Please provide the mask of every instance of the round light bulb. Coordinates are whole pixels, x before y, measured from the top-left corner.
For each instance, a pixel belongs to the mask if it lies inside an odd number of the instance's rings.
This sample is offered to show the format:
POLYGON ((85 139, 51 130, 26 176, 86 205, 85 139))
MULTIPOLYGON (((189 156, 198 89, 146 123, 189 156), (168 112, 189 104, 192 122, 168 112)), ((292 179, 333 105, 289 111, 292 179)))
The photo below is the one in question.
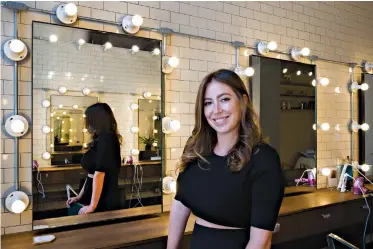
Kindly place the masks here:
POLYGON ((72 132, 74 130, 70 128, 69 131, 70 132, 72 132))
POLYGON ((85 128, 84 127, 82 131, 84 132, 86 132, 89 131, 85 128))
POLYGON ((76 5, 72 3, 69 3, 65 5, 64 12, 65 12, 67 16, 73 16, 77 14, 77 7, 76 5))
POLYGON ((57 42, 58 38, 56 35, 52 34, 51 36, 50 34, 49 41, 53 43, 56 42, 57 42))
POLYGON ((341 93, 341 88, 340 87, 336 87, 335 89, 335 93, 339 93, 337 94, 341 93))
POLYGON ((25 46, 23 42, 19 40, 12 40, 10 43, 10 50, 15 53, 20 53, 24 50, 25 46))
POLYGON ((311 72, 310 71, 308 75, 311 76, 314 74, 311 72))
POLYGON ((272 51, 275 51, 277 48, 277 43, 274 41, 272 41, 268 43, 267 48, 272 51))
POLYGON ((340 125, 341 124, 336 124, 335 126, 335 130, 340 131, 341 130, 340 125))
POLYGON ((249 77, 253 76, 255 72, 253 68, 251 67, 249 67, 245 69, 244 73, 249 77))
POLYGON ((172 120, 171 122, 170 120, 169 126, 172 130, 176 132, 177 131, 179 130, 181 126, 180 121, 176 120, 172 120))
POLYGON ((301 71, 299 69, 296 74, 299 76, 300 74, 301 76, 301 71))
POLYGON ((58 92, 61 94, 65 94, 67 90, 66 87, 62 87, 64 86, 58 88, 58 92))
POLYGON ((361 166, 362 171, 366 172, 369 171, 370 167, 370 165, 364 164, 362 165, 361 166))
POLYGON ((244 52, 244 56, 248 57, 249 55, 250 57, 250 51, 246 49, 244 52))
MULTIPOLYGON (((79 44, 77 45, 81 45, 80 46, 85 44, 85 40, 83 39, 79 39, 77 43, 79 44)), ((70 74, 70 76, 71 76, 71 75, 70 74)))
POLYGON ((89 88, 83 88, 82 91, 83 95, 89 95, 91 91, 90 90, 89 88))
POLYGON ((72 141, 72 139, 69 139, 69 143, 73 142, 72 141))
POLYGON ((330 129, 330 125, 327 123, 322 123, 320 126, 321 130, 326 131, 328 131, 330 129))
POLYGON ((133 148, 134 149, 131 149, 130 153, 132 153, 130 154, 134 156, 139 154, 139 150, 133 148))
POLYGON ((53 148, 54 148, 54 144, 50 144, 50 147, 53 148))
POLYGON ((42 153, 42 157, 45 161, 46 160, 50 159, 51 155, 49 152, 46 151, 42 153))
POLYGON ((106 42, 104 45, 105 50, 110 49, 112 48, 112 44, 110 42, 106 42))
POLYGON ((154 134, 157 134, 158 132, 157 128, 156 130, 155 128, 153 131, 154 134))
POLYGON ((158 119, 158 117, 157 116, 153 116, 152 118, 154 121, 158 119))
POLYGON ((135 53, 139 51, 139 47, 137 45, 133 45, 131 50, 133 50, 131 51, 135 53))
POLYGON ((315 88, 316 84, 316 80, 314 80, 316 79, 312 80, 312 86, 314 86, 315 88))
POLYGON ((152 96, 153 95, 149 92, 144 92, 143 95, 144 98, 148 98, 152 96))
POLYGON ((157 142, 155 142, 151 145, 154 147, 157 147, 158 146, 157 142))
POLYGON ((176 57, 170 57, 167 62, 168 64, 169 65, 174 68, 178 66, 179 64, 179 59, 176 57))
MULTIPOLYGON (((68 113, 65 111, 64 110, 63 115, 66 115, 68 113)), ((63 121, 62 121, 63 123, 65 122, 63 121)))
POLYGON ((17 213, 22 213, 26 208, 26 204, 21 200, 16 200, 12 203, 11 208, 12 212, 17 213))
POLYGON ((323 168, 321 171, 322 175, 327 176, 329 176, 331 174, 331 170, 328 168, 323 168))
POLYGON ((310 52, 310 49, 306 47, 304 48, 300 51, 300 52, 302 56, 309 56, 310 52))
POLYGON ((21 120, 13 119, 10 124, 10 129, 15 133, 20 133, 24 131, 25 127, 25 125, 21 120))
POLYGON ((369 125, 366 123, 365 123, 361 125, 361 129, 364 131, 370 130, 369 129, 369 125))
POLYGON ((143 23, 143 18, 139 15, 134 15, 132 18, 132 24, 135 26, 141 26, 143 23))
POLYGON ((361 83, 360 89, 363 91, 365 91, 369 89, 369 85, 367 83, 363 83, 362 85, 361 83))
POLYGON ((316 124, 313 124, 312 128, 314 129, 312 130, 316 130, 317 127, 316 124))
POLYGON ((160 49, 156 48, 153 50, 153 54, 155 55, 159 55, 160 53, 160 49))
POLYGON ((139 132, 139 128, 134 126, 132 127, 130 128, 132 129, 130 129, 132 133, 136 133, 139 132))
POLYGON ((43 100, 42 102, 42 106, 46 108, 50 106, 50 101, 48 100, 43 100))
POLYGON ((62 109, 60 108, 63 108, 63 105, 61 104, 59 104, 58 107, 58 108, 62 109))
POLYGON ((130 105, 130 109, 133 110, 139 109, 137 108, 139 107, 138 104, 134 103, 133 103, 130 105))
POLYGON ((76 104, 72 106, 73 108, 74 109, 78 109, 78 104, 77 106, 76 104))
POLYGON ((320 81, 319 81, 322 86, 327 86, 329 83, 329 79, 324 77, 325 78, 321 78, 320 81))
POLYGON ((288 70, 287 68, 284 68, 282 72, 285 74, 288 70))
POLYGON ((46 125, 42 127, 42 131, 45 135, 46 134, 48 133, 51 132, 51 128, 48 126, 46 125))

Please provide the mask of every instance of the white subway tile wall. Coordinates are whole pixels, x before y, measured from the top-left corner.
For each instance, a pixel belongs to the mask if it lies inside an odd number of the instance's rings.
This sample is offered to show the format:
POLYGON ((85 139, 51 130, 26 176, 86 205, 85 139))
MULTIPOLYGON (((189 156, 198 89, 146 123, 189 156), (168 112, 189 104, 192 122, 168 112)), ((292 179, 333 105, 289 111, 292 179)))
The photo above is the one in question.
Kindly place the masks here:
MULTIPOLYGON (((141 14, 144 18, 144 26, 155 28, 168 27, 180 32, 225 41, 241 40, 252 46, 261 39, 276 40, 279 50, 287 51, 293 46, 308 46, 313 54, 326 59, 349 62, 373 61, 373 46, 371 42, 373 38, 372 18, 373 6, 372 2, 222 2, 108 2, 77 2, 79 15, 120 22, 125 14, 141 14)), ((209 41, 193 38, 172 35, 168 41, 167 54, 172 54, 180 57, 181 61, 180 67, 166 77, 166 114, 182 120, 182 127, 179 132, 166 137, 166 172, 172 172, 183 147, 193 127, 194 107, 193 99, 198 89, 199 82, 207 73, 220 68, 230 68, 234 63, 234 48, 228 44, 209 41)), ((348 67, 330 63, 317 62, 319 74, 330 78, 330 86, 318 89, 317 110, 318 122, 329 122, 332 128, 327 132, 318 131, 318 141, 319 167, 335 167, 337 157, 346 157, 349 153, 351 139, 345 124, 349 119, 350 101, 346 86, 348 79, 348 67), (340 86, 343 91, 337 96, 333 91, 336 86, 340 86), (342 124, 340 133, 335 131, 333 125, 338 123, 342 124)), ((3 206, 4 198, 15 187, 9 177, 12 173, 3 171, 13 167, 13 141, 2 133, 2 149, 1 170, 6 179, 2 178, 2 234, 31 230, 31 212, 21 216, 9 214, 3 206)), ((1 88, 2 99, 1 103, 2 125, 7 117, 13 113, 13 63, 7 59, 1 51, 1 88)), ((30 52, 31 46, 31 22, 36 21, 59 23, 51 14, 27 12, 20 13, 18 34, 26 43, 30 52)), ((31 107, 27 106, 31 93, 31 55, 19 64, 21 80, 19 94, 27 97, 22 99, 22 112, 31 121, 31 107)), ((10 38, 13 27, 13 11, 2 8, 1 23, 4 31, 1 37, 2 42, 10 38)), ((123 33, 121 27, 84 20, 78 20, 74 26, 123 33)), ((31 192, 31 182, 28 178, 31 174, 31 163, 25 163, 26 172, 23 172, 22 188, 31 192)), ((29 6, 54 11, 58 2, 26 2, 29 6)), ((22 142, 21 158, 30 157, 31 142, 22 142)), ((165 210, 169 210, 174 195, 166 195, 164 199, 165 210)), ((248 66, 248 58, 244 56, 241 48, 239 62, 243 66, 248 66)), ((140 36, 160 37, 152 32, 139 32, 140 36)), ((325 187, 327 183, 320 178, 319 187, 325 187)), ((39 95, 33 94, 35 102, 39 95)), ((282 60, 289 57, 281 55, 282 60)), ((356 77, 361 73, 358 68, 356 77)), ((31 139, 27 135, 23 140, 31 139)))

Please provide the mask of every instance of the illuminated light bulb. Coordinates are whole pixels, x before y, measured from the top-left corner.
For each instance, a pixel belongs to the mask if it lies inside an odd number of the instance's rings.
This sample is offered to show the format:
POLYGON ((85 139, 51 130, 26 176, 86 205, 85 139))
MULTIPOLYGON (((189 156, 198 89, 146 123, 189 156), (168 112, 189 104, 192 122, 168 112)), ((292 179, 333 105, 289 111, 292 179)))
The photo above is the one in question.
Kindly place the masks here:
POLYGON ((366 123, 365 123, 361 125, 361 129, 364 131, 370 130, 369 129, 369 125, 366 123))
POLYGON ((173 131, 177 131, 179 130, 181 126, 180 121, 176 120, 172 120, 169 124, 169 126, 173 131))
POLYGON ((74 108, 72 109, 78 109, 79 106, 75 104, 76 105, 71 106, 74 108))
POLYGON ((246 76, 250 77, 254 75, 255 72, 253 68, 251 67, 247 67, 249 68, 246 68, 244 72, 246 76))
POLYGON ((331 170, 328 168, 323 168, 321 171, 322 175, 327 176, 329 176, 331 174, 331 170))
POLYGON ((70 118, 70 121, 73 121, 73 118, 70 118))
POLYGON ((152 145, 153 147, 157 147, 158 145, 157 141, 156 143, 155 141, 152 145))
POLYGON ((64 86, 58 88, 58 92, 61 94, 65 94, 67 90, 66 87, 62 87, 64 86))
POLYGON ((157 131, 159 130, 155 129, 154 128, 153 133, 157 134, 159 132, 157 131))
POLYGON ((82 131, 84 132, 84 133, 88 131, 85 127, 82 131))
POLYGON ((340 94, 341 92, 341 88, 340 87, 336 87, 334 91, 336 91, 334 92, 340 94))
POLYGON ((141 26, 143 23, 143 18, 139 15, 134 15, 132 18, 132 24, 135 26, 141 26))
POLYGON ((86 118, 86 115, 84 114, 81 116, 84 118, 86 118))
POLYGON ((88 146, 87 143, 84 143, 83 146, 85 148, 89 147, 88 146))
POLYGON ((317 127, 316 124, 313 124, 312 128, 314 129, 312 130, 316 130, 317 127))
POLYGON ((77 41, 78 45, 84 45, 85 44, 85 40, 84 39, 80 39, 77 41))
POLYGON ((50 34, 49 41, 53 43, 54 43, 58 41, 58 37, 56 35, 52 34, 51 36, 50 34))
POLYGON ((365 91, 369 89, 369 85, 366 83, 364 83, 360 85, 360 89, 363 91, 365 91))
POLYGON ((51 132, 55 131, 53 130, 55 129, 51 128, 51 132))
POLYGON ((370 167, 370 165, 364 164, 362 165, 361 166, 361 170, 365 172, 369 171, 370 167))
POLYGON ((311 72, 310 71, 308 75, 311 76, 314 74, 311 72))
POLYGON ((49 100, 45 99, 46 100, 43 100, 41 104, 42 104, 42 106, 46 108, 50 106, 50 104, 51 104, 49 100))
POLYGON ((244 56, 248 57, 250 54, 249 50, 246 49, 244 52, 244 56))
POLYGON ((152 118, 154 121, 158 119, 158 117, 157 116, 153 116, 152 118))
POLYGON ((11 210, 15 213, 22 213, 26 208, 26 204, 21 200, 16 200, 12 203, 11 208, 11 210))
POLYGON ((77 7, 76 5, 72 3, 69 3, 65 5, 64 11, 66 14, 66 15, 71 17, 72 16, 76 15, 77 13, 77 7))
POLYGON ((64 141, 64 138, 61 138, 61 141, 64 141))
POLYGON ((139 106, 137 105, 139 104, 133 103, 130 105, 130 109, 134 111, 134 110, 138 109, 139 106))
POLYGON ((42 127, 42 132, 45 134, 49 134, 47 133, 51 132, 51 128, 48 126, 46 125, 42 127))
POLYGON ((300 74, 301 76, 301 71, 299 69, 296 74, 299 76, 300 74))
POLYGON ((55 117, 59 120, 61 118, 59 117, 55 117))
POLYGON ((90 90, 89 88, 83 88, 82 91, 83 95, 89 95, 91 91, 90 90))
POLYGON ((104 51, 108 51, 107 50, 112 48, 113 47, 111 43, 110 42, 106 42, 103 46, 104 46, 104 51))
POLYGON ((155 48, 152 53, 154 54, 152 55, 158 55, 162 52, 159 50, 161 49, 155 48))
POLYGON ((174 68, 176 68, 179 64, 179 59, 176 57, 170 57, 167 62, 168 65, 174 68))
POLYGON ((285 74, 288 70, 287 68, 284 68, 282 72, 285 74))
POLYGON ((353 68, 349 67, 349 73, 352 73, 352 69, 353 68))
POLYGON ((325 86, 327 86, 329 83, 329 79, 324 77, 319 80, 320 85, 325 86))
POLYGON ((145 92, 142 94, 144 98, 148 98, 152 96, 153 95, 149 92, 145 92))
POLYGON ((70 132, 72 132, 74 130, 70 128, 69 131, 70 132))
POLYGON ((69 143, 73 142, 72 141, 72 139, 69 139, 69 143))
POLYGON ((50 144, 50 147, 53 148, 54 148, 54 144, 50 144))
MULTIPOLYGON (((64 124, 64 121, 62 121, 62 124, 64 124)), ((62 131, 64 131, 63 129, 62 131)))
POLYGON ((327 123, 322 123, 320 126, 321 130, 326 131, 328 131, 330 129, 330 125, 327 123))
POLYGON ((312 80, 312 86, 314 86, 315 88, 316 84, 316 80, 314 80, 316 79, 312 80))
POLYGON ((139 154, 139 150, 133 148, 133 149, 130 150, 131 155, 135 156, 139 154))
POLYGON ((18 40, 17 41, 16 39, 11 41, 9 46, 11 51, 15 53, 20 53, 25 49, 25 45, 22 41, 18 40))
POLYGON ((47 160, 51 158, 51 154, 48 152, 46 151, 42 153, 42 158, 45 160, 47 160))
POLYGON ((305 57, 310 55, 310 49, 306 47, 304 48, 300 51, 301 55, 305 57))
POLYGON ((340 131, 341 130, 340 125, 341 124, 336 124, 335 126, 335 130, 340 131))
POLYGON ((64 110, 63 115, 66 115, 68 113, 65 111, 64 110))
POLYGON ((274 41, 270 41, 272 42, 269 42, 267 46, 269 50, 274 51, 277 49, 277 43, 274 41))
POLYGON ((137 45, 133 45, 131 49, 132 53, 137 53, 139 51, 139 47, 137 45))
POLYGON ((132 133, 136 133, 139 132, 139 128, 134 126, 132 127, 130 128, 132 129, 130 129, 132 133))
POLYGON ((25 128, 25 124, 20 120, 16 119, 13 119, 10 124, 10 129, 15 133, 19 133, 23 132, 25 128))

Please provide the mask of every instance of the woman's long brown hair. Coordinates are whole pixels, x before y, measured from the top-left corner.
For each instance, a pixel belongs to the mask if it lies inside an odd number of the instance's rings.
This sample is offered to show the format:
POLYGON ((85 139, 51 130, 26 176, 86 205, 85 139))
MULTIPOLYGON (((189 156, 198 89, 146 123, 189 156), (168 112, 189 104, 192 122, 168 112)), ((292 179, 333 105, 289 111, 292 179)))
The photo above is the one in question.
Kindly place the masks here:
POLYGON ((91 135, 91 140, 88 147, 91 147, 98 136, 102 132, 106 132, 114 134, 118 139, 119 143, 122 144, 122 137, 119 133, 117 123, 113 113, 109 105, 105 103, 98 102, 88 107, 85 112, 85 123, 86 127, 91 135))
POLYGON ((179 161, 179 169, 181 172, 186 168, 188 164, 197 160, 200 162, 202 161, 208 163, 204 156, 211 154, 217 142, 217 136, 216 132, 208 123, 204 114, 204 98, 207 86, 214 80, 229 85, 236 94, 239 100, 241 109, 241 119, 238 132, 238 138, 237 142, 229 152, 228 155, 228 164, 231 171, 236 172, 241 170, 248 162, 250 160, 253 148, 257 145, 264 142, 261 132, 257 116, 254 110, 247 90, 241 78, 233 71, 224 69, 220 69, 207 75, 203 80, 199 87, 197 95, 195 110, 195 125, 191 136, 185 146, 184 151, 179 161), (246 94, 247 98, 244 97, 246 94))

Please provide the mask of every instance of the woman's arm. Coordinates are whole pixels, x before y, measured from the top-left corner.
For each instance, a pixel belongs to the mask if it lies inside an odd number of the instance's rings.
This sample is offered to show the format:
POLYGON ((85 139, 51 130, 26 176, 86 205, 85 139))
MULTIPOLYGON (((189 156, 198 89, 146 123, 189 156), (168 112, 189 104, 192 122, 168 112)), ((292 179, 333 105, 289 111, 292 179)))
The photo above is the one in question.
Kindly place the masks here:
POLYGON ((178 249, 183 238, 187 222, 191 212, 189 208, 188 208, 179 201, 178 200, 174 200, 172 204, 172 205, 170 213, 170 218, 168 230, 168 234, 167 249, 178 249))
POLYGON ((253 227, 251 227, 250 232, 250 239, 245 249, 270 249, 271 245, 272 237, 272 231, 265 230, 253 227))
POLYGON ((102 172, 95 171, 95 173, 93 177, 93 181, 92 192, 91 202, 89 206, 86 206, 80 209, 79 214, 86 214, 94 212, 94 211, 97 207, 101 194, 103 186, 105 174, 106 173, 102 172))

